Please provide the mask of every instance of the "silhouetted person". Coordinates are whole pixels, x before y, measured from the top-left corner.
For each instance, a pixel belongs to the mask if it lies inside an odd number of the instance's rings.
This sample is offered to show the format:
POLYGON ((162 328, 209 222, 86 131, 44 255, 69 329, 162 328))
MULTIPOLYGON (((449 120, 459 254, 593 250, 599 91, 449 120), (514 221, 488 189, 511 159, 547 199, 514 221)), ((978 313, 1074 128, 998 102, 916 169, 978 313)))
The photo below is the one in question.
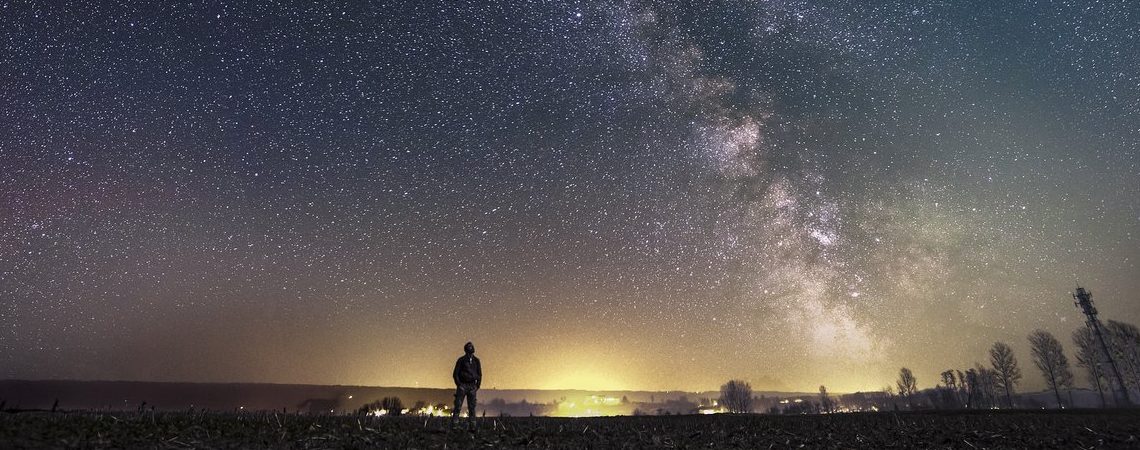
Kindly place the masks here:
POLYGON ((481 385, 482 377, 480 361, 474 354, 475 348, 471 342, 467 342, 464 347, 465 354, 457 360, 453 373, 453 379, 457 387, 455 395, 455 403, 453 411, 453 425, 458 425, 459 413, 465 397, 467 402, 469 423, 470 428, 474 428, 476 417, 476 393, 481 385))

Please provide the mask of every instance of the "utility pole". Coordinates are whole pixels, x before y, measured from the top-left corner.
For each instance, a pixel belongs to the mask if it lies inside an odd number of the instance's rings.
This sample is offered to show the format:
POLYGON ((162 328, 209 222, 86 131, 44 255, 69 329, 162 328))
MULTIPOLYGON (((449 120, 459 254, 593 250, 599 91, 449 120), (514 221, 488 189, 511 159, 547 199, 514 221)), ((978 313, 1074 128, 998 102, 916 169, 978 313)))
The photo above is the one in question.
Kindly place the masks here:
POLYGON ((1080 308, 1087 318, 1087 325, 1091 328, 1099 343, 1104 355, 1112 371, 1113 376, 1115 380, 1115 395, 1118 406, 1122 406, 1126 407, 1131 406, 1128 390, 1126 386, 1104 338, 1099 320, 1097 317, 1097 311, 1093 304, 1091 299, 1092 295, 1090 291, 1078 286, 1076 292, 1072 297, 1076 300, 1074 304, 1080 308))

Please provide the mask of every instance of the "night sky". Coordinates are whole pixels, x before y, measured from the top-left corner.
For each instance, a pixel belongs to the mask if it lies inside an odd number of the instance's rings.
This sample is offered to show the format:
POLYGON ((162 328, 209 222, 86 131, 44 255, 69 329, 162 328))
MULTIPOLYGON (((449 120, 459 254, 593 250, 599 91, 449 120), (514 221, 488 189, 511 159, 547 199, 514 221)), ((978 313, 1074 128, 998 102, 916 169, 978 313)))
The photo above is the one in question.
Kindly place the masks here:
POLYGON ((921 388, 933 386, 940 371, 988 361, 986 351, 996 339, 1011 343, 1025 371, 1024 390, 1044 386, 1030 359, 1026 337, 1035 327, 1052 331, 1072 351, 1069 334, 1084 323, 1069 294, 1078 282, 1091 289, 1103 318, 1140 323, 1140 7, 1133 1, 821 1, 577 2, 519 1, 496 3, 451 1, 214 3, 210 2, 1 2, 0 12, 0 377, 343 384, 446 387, 464 341, 475 341, 489 387, 712 390, 734 377, 766 390, 875 390, 892 383, 901 365, 913 368, 921 388))

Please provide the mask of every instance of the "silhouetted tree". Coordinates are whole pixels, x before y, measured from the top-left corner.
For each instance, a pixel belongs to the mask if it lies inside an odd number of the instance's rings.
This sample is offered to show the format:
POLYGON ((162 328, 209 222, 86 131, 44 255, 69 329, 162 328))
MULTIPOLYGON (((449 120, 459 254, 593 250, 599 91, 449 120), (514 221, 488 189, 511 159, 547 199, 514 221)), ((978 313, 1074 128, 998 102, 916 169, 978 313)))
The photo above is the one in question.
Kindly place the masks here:
POLYGON ((956 379, 955 374, 953 370, 945 370, 940 375, 942 384, 947 387, 952 389, 956 388, 956 379))
POLYGON ((1062 344, 1049 332, 1038 329, 1030 334, 1028 338, 1031 344, 1034 363, 1041 371, 1048 387, 1054 391, 1059 409, 1063 407, 1062 400, 1059 392, 1061 388, 1071 388, 1073 378, 1068 361, 1063 352, 1062 344))
POLYGON ((968 395, 968 388, 966 383, 965 374, 959 370, 955 370, 958 385, 957 386, 957 397, 960 404, 964 404, 967 408, 969 407, 968 402, 969 402, 968 395))
POLYGON ((986 409, 992 407, 996 398, 997 376, 995 372, 976 363, 975 368, 968 369, 965 375, 966 384, 968 393, 968 407, 974 409, 986 409))
POLYGON ((900 369, 898 381, 895 382, 898 388, 898 395, 904 398, 908 407, 910 407, 912 397, 917 391, 917 387, 916 378, 909 368, 904 367, 900 369))
POLYGON ((958 386, 959 382, 954 370, 950 369, 942 372, 941 375, 942 382, 946 389, 947 390, 951 407, 956 408, 960 407, 959 388, 958 386))
POLYGON ((977 368, 978 372, 979 384, 981 397, 984 405, 988 408, 997 406, 998 390, 1002 386, 999 379, 999 375, 996 371, 979 365, 977 368))
POLYGON ((954 370, 947 370, 940 373, 941 384, 935 387, 935 391, 931 394, 932 403, 940 408, 949 409, 954 409, 962 407, 958 397, 958 381, 956 378, 954 370))
POLYGON ((719 403, 731 413, 747 413, 752 411, 752 389, 749 383, 739 380, 732 380, 721 386, 719 403))
POLYGON ((1003 389, 1008 407, 1012 408, 1012 395, 1017 384, 1022 376, 1015 357, 1014 356, 1011 347, 1001 341, 995 342, 989 353, 991 365, 996 376, 997 387, 1003 389))
POLYGON ((967 392, 966 405, 968 409, 979 409, 981 406, 979 396, 980 398, 980 382, 978 373, 976 369, 971 368, 966 371, 964 375, 963 381, 964 388, 967 392))
POLYGON ((1088 326, 1079 328, 1073 332, 1072 339, 1077 347, 1076 356, 1076 365, 1081 368, 1085 369, 1090 386, 1096 389, 1100 398, 1102 408, 1107 406, 1106 399, 1104 393, 1104 383, 1101 381, 1106 381, 1100 363, 1104 358, 1103 352, 1090 328, 1088 326))
POLYGON ((833 401, 829 396, 826 388, 823 384, 819 388, 820 400, 820 404, 821 412, 829 413, 833 412, 833 401))
POLYGON ((1140 328, 1127 323, 1109 320, 1105 327, 1106 337, 1119 371, 1127 388, 1131 390, 1140 390, 1140 328))
POLYGON ((810 400, 803 401, 802 399, 798 399, 802 401, 796 401, 788 403, 783 409, 782 414, 792 415, 817 413, 818 411, 810 400))
POLYGON ((387 414, 391 416, 398 416, 402 414, 404 406, 399 397, 392 396, 383 398, 380 403, 380 409, 387 410, 387 414))
POLYGON ((374 413, 380 409, 380 401, 376 401, 367 403, 359 407, 356 411, 357 414, 362 415, 370 415, 374 413))
POLYGON ((941 407, 945 409, 958 409, 962 408, 962 403, 960 398, 956 389, 947 387, 942 387, 937 389, 938 391, 941 407))

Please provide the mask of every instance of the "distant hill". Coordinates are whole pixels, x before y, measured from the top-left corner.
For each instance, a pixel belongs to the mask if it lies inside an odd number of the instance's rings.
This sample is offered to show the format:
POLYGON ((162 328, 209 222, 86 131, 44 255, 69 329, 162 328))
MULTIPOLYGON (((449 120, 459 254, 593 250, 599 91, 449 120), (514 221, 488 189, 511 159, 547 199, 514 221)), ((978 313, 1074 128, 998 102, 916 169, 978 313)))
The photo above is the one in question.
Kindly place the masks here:
MULTIPOLYGON (((336 413, 352 411, 367 403, 389 396, 398 396, 409 407, 419 400, 431 404, 450 404, 453 400, 453 389, 429 388, 244 383, 190 383, 123 381, 28 380, 2 380, 0 384, 0 399, 8 409, 50 409, 57 399, 61 409, 90 409, 135 410, 145 405, 145 409, 170 410, 205 409, 226 411, 242 408, 246 410, 307 411, 327 408, 336 413)), ((683 397, 692 402, 717 398, 719 393, 715 391, 695 392, 611 391, 561 390, 484 389, 479 392, 480 403, 486 404, 495 398, 510 402, 549 403, 590 396, 625 398, 631 402, 646 403, 673 401, 683 397)), ((788 397, 812 394, 800 393, 756 392, 769 397, 788 397)))

